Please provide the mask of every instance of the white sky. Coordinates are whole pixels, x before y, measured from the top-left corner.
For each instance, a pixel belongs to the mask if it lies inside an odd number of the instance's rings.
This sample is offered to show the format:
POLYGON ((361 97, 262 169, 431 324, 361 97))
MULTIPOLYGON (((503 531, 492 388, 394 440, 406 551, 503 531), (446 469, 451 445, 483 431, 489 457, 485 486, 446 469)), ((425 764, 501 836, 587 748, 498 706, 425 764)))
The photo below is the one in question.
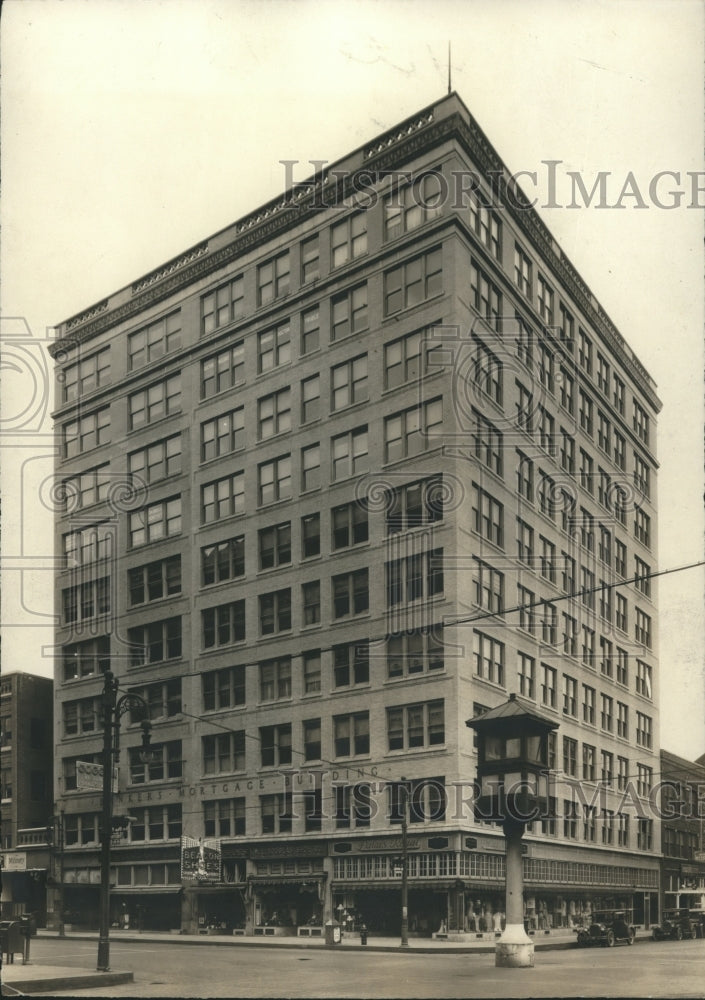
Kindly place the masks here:
MULTIPOLYGON (((699 0, 463 0, 356 2, 205 0, 5 0, 2 24, 2 252, 3 420, 2 425, 3 667, 51 674, 51 662, 41 650, 51 643, 51 573, 36 567, 52 552, 49 482, 52 465, 48 420, 41 424, 41 401, 48 399, 40 345, 47 328, 88 306, 280 193, 284 186, 283 159, 335 159, 446 93, 446 40, 452 39, 453 84, 511 170, 538 171, 538 188, 524 180, 526 193, 538 195, 541 216, 657 382, 664 408, 660 420, 660 569, 681 566, 703 558, 702 468, 703 390, 702 210, 693 207, 686 171, 702 171, 703 5, 699 0), (598 171, 609 170, 608 201, 615 202, 631 170, 649 207, 635 210, 627 197, 623 210, 546 208, 543 160, 558 159, 558 202, 569 201, 565 170, 581 170, 589 190, 598 171), (656 207, 648 194, 651 177, 663 169, 681 172, 682 206, 669 210, 656 207)), ((661 582, 662 745, 691 759, 705 751, 705 691, 702 569, 666 576, 661 582)), ((303 164, 296 180, 312 172, 303 164)))

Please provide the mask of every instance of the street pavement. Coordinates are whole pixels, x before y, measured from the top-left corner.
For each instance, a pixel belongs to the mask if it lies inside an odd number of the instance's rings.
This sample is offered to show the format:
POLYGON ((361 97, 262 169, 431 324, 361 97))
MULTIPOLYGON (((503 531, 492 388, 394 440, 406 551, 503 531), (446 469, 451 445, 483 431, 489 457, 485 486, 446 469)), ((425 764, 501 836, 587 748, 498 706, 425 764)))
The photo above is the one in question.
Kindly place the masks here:
MULTIPOLYGON (((382 952, 359 948, 285 947, 255 944, 252 940, 227 948, 201 938, 198 948, 179 940, 151 940, 144 937, 111 941, 111 968, 134 972, 134 982, 101 987, 93 985, 87 990, 54 990, 32 995, 111 997, 142 997, 373 998, 401 997, 406 998, 603 997, 705 997, 705 940, 657 943, 643 939, 633 948, 622 946, 611 949, 537 949, 534 969, 495 969, 493 954, 468 949, 461 953, 439 947, 422 952, 413 947, 382 952)), ((42 937, 32 940, 32 964, 95 969, 97 941, 71 937, 64 939, 42 937)))

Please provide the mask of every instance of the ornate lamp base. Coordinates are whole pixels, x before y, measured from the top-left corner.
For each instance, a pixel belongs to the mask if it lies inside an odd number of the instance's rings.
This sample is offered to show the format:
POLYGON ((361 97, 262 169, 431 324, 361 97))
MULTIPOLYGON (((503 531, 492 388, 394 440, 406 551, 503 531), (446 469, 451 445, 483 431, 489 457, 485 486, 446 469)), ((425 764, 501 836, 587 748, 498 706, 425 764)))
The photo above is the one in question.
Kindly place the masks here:
POLYGON ((518 924, 512 925, 508 924, 496 945, 495 967, 508 968, 534 968, 534 942, 526 933, 523 925, 518 924))

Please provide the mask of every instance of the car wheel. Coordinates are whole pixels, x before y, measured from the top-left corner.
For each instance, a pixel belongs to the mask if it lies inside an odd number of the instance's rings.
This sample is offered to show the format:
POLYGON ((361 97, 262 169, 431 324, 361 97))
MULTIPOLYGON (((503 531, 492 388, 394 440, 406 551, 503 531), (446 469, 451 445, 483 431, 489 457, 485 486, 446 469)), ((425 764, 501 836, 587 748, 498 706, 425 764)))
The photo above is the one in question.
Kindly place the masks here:
POLYGON ((676 940, 681 941, 683 938, 683 933, 682 929, 679 925, 676 930, 676 940))
POLYGON ((609 930, 607 933, 605 940, 605 947, 614 947, 615 941, 615 937, 613 931, 609 930))

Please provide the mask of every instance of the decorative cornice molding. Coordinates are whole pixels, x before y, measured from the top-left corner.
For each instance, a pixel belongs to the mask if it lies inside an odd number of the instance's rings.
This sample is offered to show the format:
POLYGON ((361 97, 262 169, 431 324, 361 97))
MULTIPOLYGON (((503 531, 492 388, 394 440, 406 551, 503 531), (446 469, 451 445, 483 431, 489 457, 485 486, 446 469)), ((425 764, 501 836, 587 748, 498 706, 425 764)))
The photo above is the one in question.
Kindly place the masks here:
MULTIPOLYGON (((632 376, 656 412, 662 407, 646 369, 629 351, 623 338, 600 305, 595 306, 588 287, 554 240, 548 228, 520 189, 509 185, 511 176, 490 142, 472 117, 468 120, 458 111, 436 122, 431 110, 388 131, 363 150, 363 165, 354 172, 331 181, 335 173, 327 174, 276 199, 234 224, 236 238, 220 250, 210 253, 208 239, 132 284, 133 299, 110 311, 108 298, 66 322, 64 330, 65 335, 82 326, 75 336, 79 343, 128 318, 226 265, 245 253, 292 228, 308 214, 315 214, 342 202, 355 191, 357 176, 390 168, 423 152, 444 140, 456 137, 483 173, 505 208, 555 272, 593 326, 632 376)), ((67 346, 63 336, 50 347, 51 356, 67 346)))
POLYGON ((133 296, 146 288, 179 270, 208 252, 209 246, 208 239, 190 249, 132 284, 131 289, 133 296))

